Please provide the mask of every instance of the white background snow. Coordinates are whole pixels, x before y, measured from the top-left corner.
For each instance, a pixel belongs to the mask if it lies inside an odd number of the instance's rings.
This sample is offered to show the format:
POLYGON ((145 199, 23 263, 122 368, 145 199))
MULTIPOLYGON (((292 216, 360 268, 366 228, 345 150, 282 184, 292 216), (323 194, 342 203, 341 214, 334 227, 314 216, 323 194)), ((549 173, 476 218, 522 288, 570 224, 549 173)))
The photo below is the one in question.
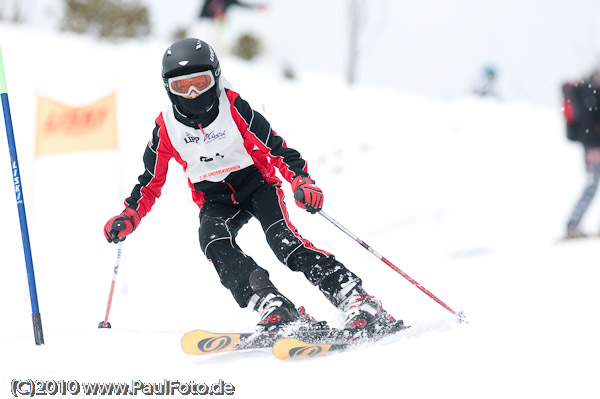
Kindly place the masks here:
MULTIPOLYGON (((28 289, 8 152, 0 151, 1 252, 0 307, 0 397, 10 397, 10 382, 14 379, 160 383, 165 379, 213 383, 221 379, 236 386, 235 397, 304 397, 517 398, 597 398, 600 350, 598 239, 557 244, 571 207, 585 182, 581 148, 566 141, 557 90, 561 80, 546 79, 538 88, 555 97, 537 103, 526 97, 501 101, 456 95, 452 85, 440 85, 440 96, 366 84, 348 89, 340 76, 301 72, 298 81, 281 80, 273 59, 251 64, 221 55, 222 71, 244 98, 265 115, 290 146, 300 150, 326 196, 324 210, 450 306, 466 313, 471 324, 457 325, 452 315, 321 217, 308 214, 287 200, 292 220, 303 236, 330 252, 363 278, 366 289, 379 297, 390 312, 413 327, 406 332, 375 345, 321 358, 280 361, 265 351, 198 357, 182 353, 179 340, 186 331, 199 328, 217 331, 252 329, 258 315, 238 307, 198 248, 197 206, 192 203, 179 165, 173 164, 161 198, 133 235, 125 241, 110 318, 112 330, 96 329, 104 316, 117 246, 106 244, 101 231, 106 220, 118 212, 142 169, 141 157, 159 111, 166 99, 160 80, 160 60, 169 40, 163 38, 115 44, 69 35, 0 23, 0 36, 22 177, 46 345, 34 346, 28 289), (34 157, 36 92, 72 105, 85 105, 116 89, 118 97, 119 152, 95 152, 34 157)), ((258 222, 249 222, 237 239, 248 254, 269 270, 277 286, 312 315, 338 326, 342 317, 304 278, 280 265, 264 241, 258 222)), ((587 69, 566 58, 544 76, 555 78, 572 66, 574 79, 587 69)), ((433 73, 405 70, 399 61, 396 73, 410 78, 415 86, 430 78, 433 73)), ((585 223, 590 233, 600 232, 598 204, 593 206, 585 223)), ((431 22, 428 33, 433 35, 437 26, 431 22)), ((464 66, 477 72, 477 63, 464 66)))

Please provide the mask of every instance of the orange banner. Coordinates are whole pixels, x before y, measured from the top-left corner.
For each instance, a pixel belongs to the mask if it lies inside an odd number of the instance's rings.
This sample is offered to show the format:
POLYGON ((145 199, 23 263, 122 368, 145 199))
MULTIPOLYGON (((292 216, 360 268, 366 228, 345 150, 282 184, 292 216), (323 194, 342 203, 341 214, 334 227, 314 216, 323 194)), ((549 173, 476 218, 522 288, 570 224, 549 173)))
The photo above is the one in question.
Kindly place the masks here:
POLYGON ((110 150, 117 149, 116 94, 112 93, 93 104, 82 107, 71 107, 38 95, 36 141, 36 155, 43 155, 67 152, 110 150))

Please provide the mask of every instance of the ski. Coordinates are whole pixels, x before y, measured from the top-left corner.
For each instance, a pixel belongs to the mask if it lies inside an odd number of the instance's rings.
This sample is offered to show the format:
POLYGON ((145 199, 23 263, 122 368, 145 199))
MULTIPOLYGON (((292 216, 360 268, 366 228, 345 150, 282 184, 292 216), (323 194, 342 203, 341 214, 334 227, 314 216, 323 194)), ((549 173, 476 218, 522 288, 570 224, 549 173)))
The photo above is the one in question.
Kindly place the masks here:
POLYGON ((334 343, 326 344, 328 343, 309 343, 293 338, 285 338, 277 341, 273 346, 273 352, 274 356, 280 359, 288 359, 294 357, 310 357, 326 353, 332 351, 348 349, 348 348, 355 343, 350 342, 334 343))
POLYGON ((586 236, 572 237, 562 237, 556 240, 557 245, 558 244, 567 243, 582 242, 598 240, 600 237, 600 235, 584 235, 586 236))
POLYGON ((355 345, 368 342, 373 342, 407 328, 400 322, 398 326, 389 332, 366 338, 349 338, 349 331, 342 329, 320 328, 305 330, 279 331, 279 333, 259 332, 233 333, 216 333, 203 330, 194 330, 187 333, 181 338, 181 346, 184 352, 193 355, 203 355, 237 351, 272 348, 276 357, 283 359, 295 356, 311 356, 322 353, 345 350, 355 345))
POLYGON ((181 346, 184 352, 195 355, 202 355, 226 352, 255 349, 269 348, 276 342, 276 338, 274 334, 257 332, 239 333, 215 333, 202 330, 196 330, 186 333, 181 340, 181 346))
POLYGON ((376 342, 384 338, 395 334, 410 327, 402 324, 395 329, 389 332, 368 337, 360 338, 343 338, 343 330, 340 330, 340 335, 338 338, 318 340, 291 338, 283 338, 276 341, 273 346, 273 353, 275 357, 283 360, 298 357, 311 357, 337 351, 344 351, 363 344, 376 342))
POLYGON ((339 330, 319 327, 311 330, 298 330, 278 333, 260 332, 232 333, 216 333, 203 330, 194 330, 187 333, 181 338, 181 346, 184 352, 195 355, 202 355, 236 351, 270 348, 274 345, 277 340, 283 338, 295 338, 313 340, 330 340, 341 337, 342 330, 339 330))

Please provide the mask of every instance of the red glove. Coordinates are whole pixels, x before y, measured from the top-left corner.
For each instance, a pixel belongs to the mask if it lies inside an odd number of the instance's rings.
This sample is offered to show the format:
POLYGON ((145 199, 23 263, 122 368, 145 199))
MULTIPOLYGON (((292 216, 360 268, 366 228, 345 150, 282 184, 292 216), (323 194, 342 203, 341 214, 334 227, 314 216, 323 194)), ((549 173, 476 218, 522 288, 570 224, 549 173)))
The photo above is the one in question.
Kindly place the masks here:
POLYGON ((105 238, 110 242, 116 243, 125 240, 126 236, 132 233, 137 227, 141 219, 137 211, 131 208, 125 208, 125 210, 120 214, 111 218, 105 225, 104 230, 105 238))
POLYGON ((324 197, 322 190, 317 186, 314 183, 309 177, 299 176, 292 180, 292 190, 294 194, 295 201, 298 206, 313 214, 321 210, 323 205, 324 197))

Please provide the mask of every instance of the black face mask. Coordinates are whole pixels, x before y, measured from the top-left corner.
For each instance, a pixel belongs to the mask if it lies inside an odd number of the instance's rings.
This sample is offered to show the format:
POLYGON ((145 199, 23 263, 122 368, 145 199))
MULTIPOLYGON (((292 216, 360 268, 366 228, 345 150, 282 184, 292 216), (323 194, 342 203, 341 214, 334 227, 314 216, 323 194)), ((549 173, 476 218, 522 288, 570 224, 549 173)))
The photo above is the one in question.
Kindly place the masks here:
POLYGON ((219 111, 219 91, 217 85, 205 93, 194 99, 188 99, 178 96, 171 96, 174 101, 173 104, 179 113, 186 119, 184 123, 193 125, 195 128, 199 123, 206 126, 214 121, 219 111))

